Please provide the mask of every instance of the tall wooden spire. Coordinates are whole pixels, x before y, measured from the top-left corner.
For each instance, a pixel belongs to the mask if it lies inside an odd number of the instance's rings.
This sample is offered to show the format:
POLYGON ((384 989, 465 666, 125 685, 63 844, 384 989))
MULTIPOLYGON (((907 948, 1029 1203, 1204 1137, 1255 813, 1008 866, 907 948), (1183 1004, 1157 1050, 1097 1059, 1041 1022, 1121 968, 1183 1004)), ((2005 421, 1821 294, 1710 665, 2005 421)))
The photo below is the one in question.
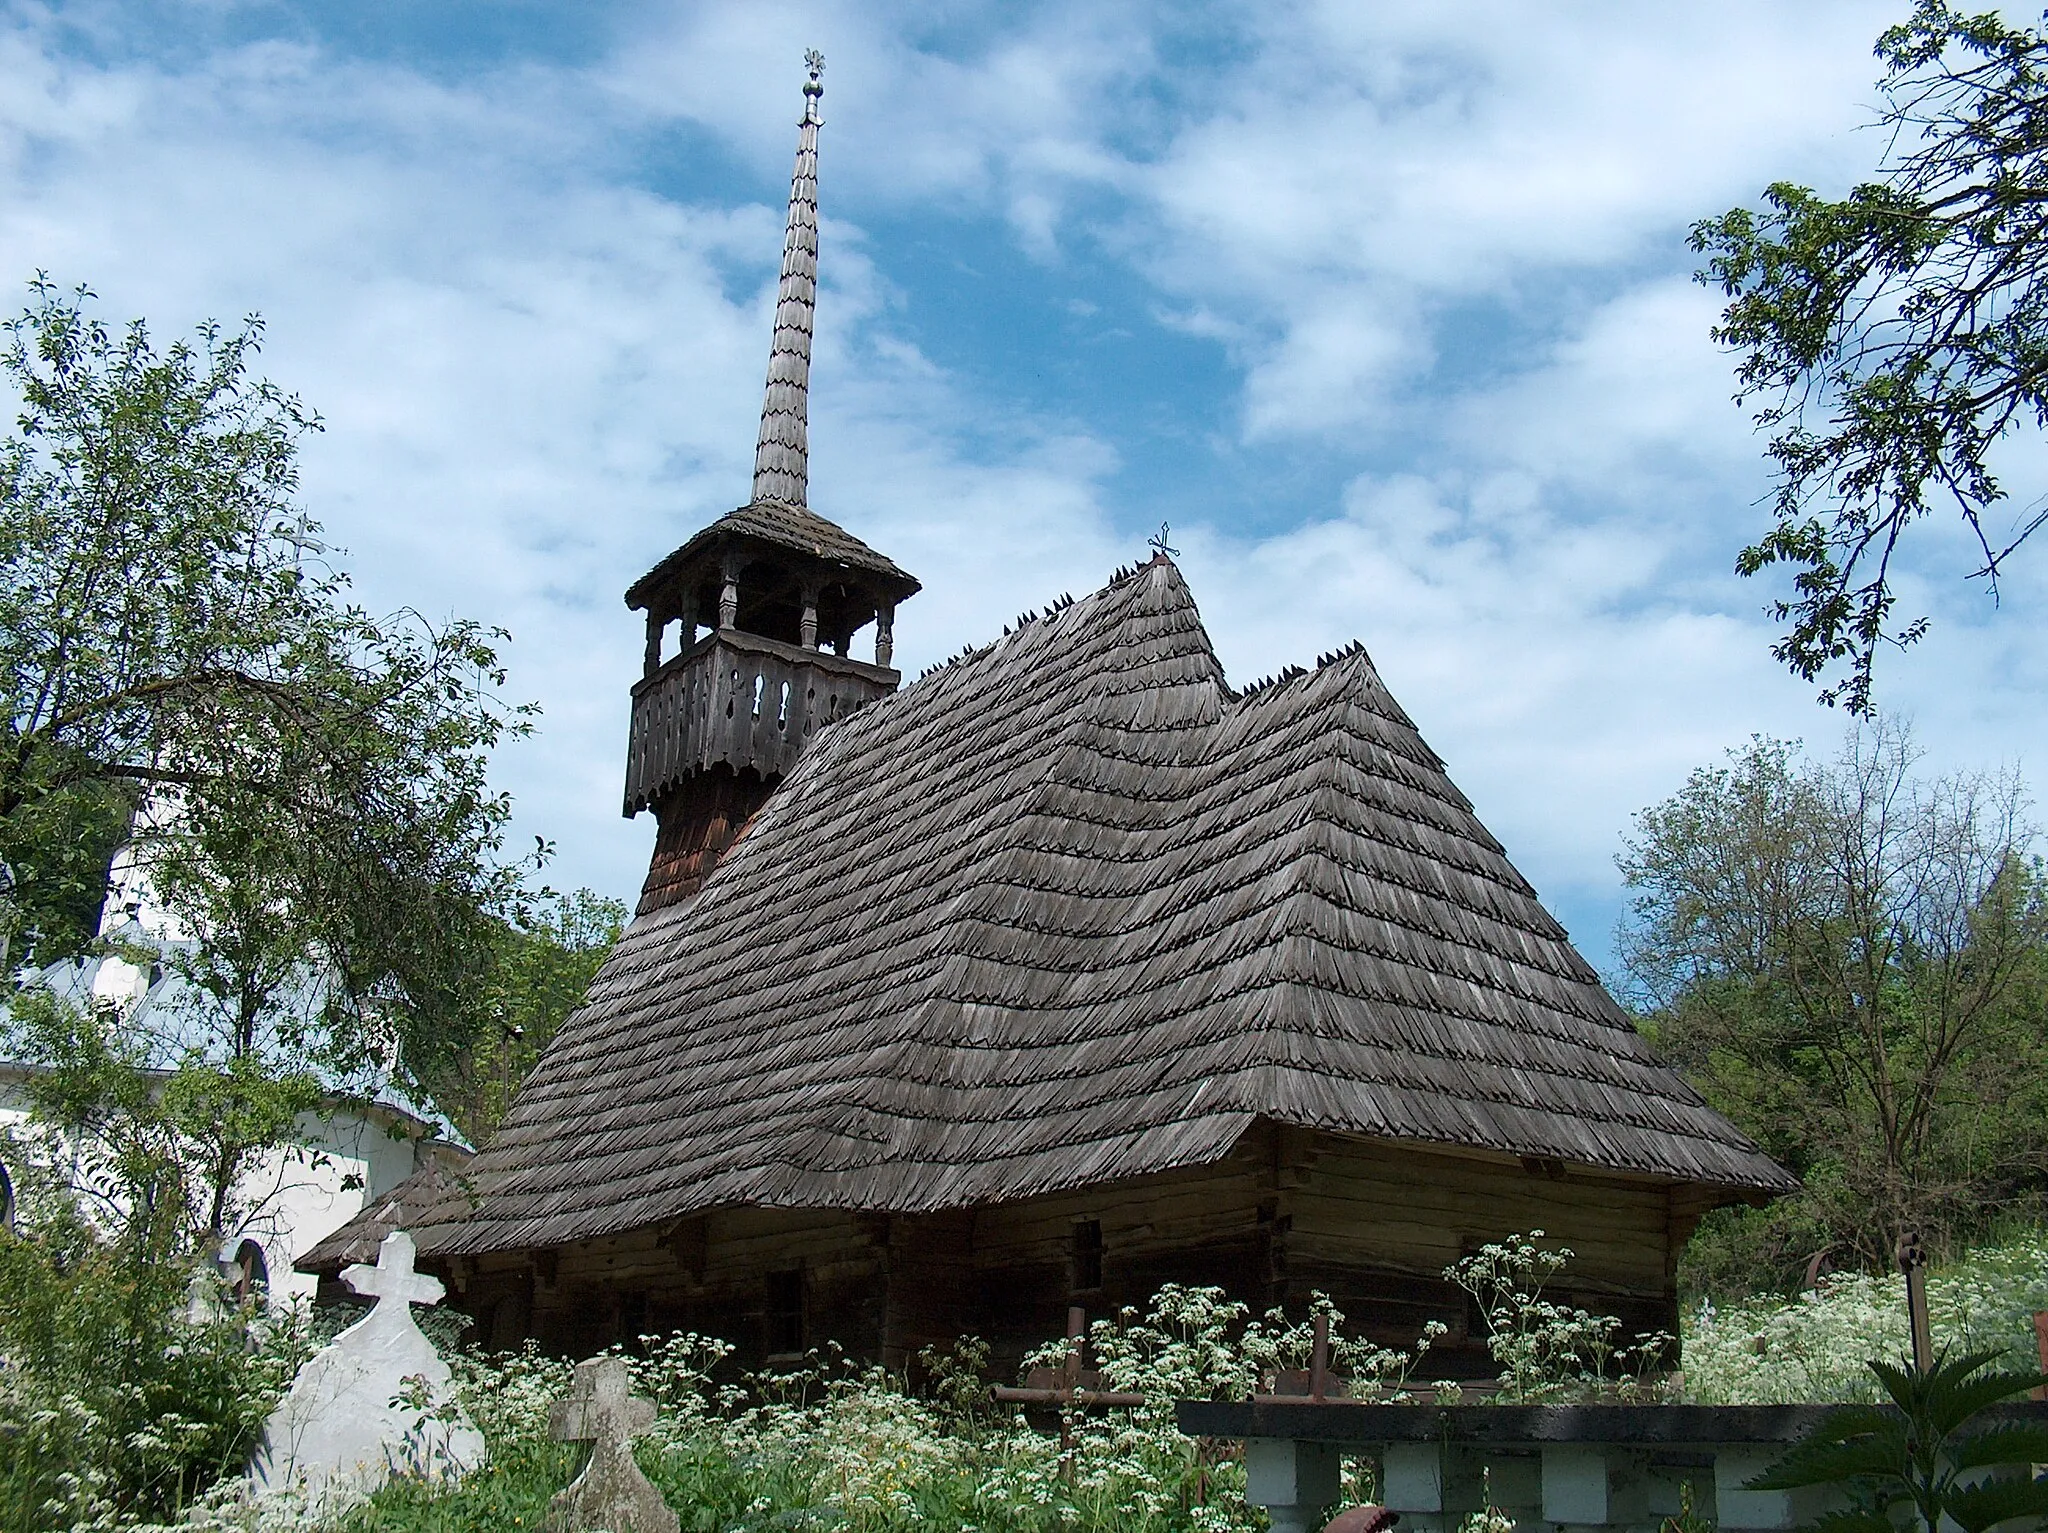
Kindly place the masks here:
POLYGON ((808 75, 803 90, 805 100, 792 179, 773 339, 757 447, 752 500, 804 507, 807 493, 807 389, 816 295, 818 243, 817 204, 817 151, 824 58, 815 49, 806 53, 808 75))
POLYGON ((807 508, 807 391, 817 274, 817 143, 823 57, 811 50, 790 199, 777 311, 750 501, 694 535, 627 590, 627 605, 647 612, 643 676, 634 688, 624 807, 627 816, 652 808, 660 825, 640 908, 642 914, 693 896, 746 822, 795 764, 814 732, 896 690, 901 678, 892 665, 895 606, 920 589, 916 579, 856 537, 807 508), (876 637, 873 664, 852 658, 852 637, 871 623, 876 637))

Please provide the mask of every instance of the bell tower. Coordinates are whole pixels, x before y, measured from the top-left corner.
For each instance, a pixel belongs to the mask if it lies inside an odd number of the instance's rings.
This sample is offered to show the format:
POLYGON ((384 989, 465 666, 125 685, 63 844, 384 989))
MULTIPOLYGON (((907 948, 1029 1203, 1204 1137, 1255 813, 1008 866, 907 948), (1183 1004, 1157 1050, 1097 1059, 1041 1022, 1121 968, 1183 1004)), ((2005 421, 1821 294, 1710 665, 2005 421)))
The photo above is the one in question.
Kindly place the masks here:
POLYGON ((627 606, 646 613, 645 673, 634 689, 623 812, 629 817, 652 808, 660 828, 638 911, 643 914, 694 895, 747 820, 786 775, 816 730, 897 689, 901 677, 892 667, 894 607, 920 589, 918 582, 883 555, 807 507, 807 391, 817 272, 817 146, 823 58, 812 51, 808 66, 751 500, 691 537, 626 592, 627 606), (852 657, 853 637, 871 622, 876 626, 872 662, 852 657))

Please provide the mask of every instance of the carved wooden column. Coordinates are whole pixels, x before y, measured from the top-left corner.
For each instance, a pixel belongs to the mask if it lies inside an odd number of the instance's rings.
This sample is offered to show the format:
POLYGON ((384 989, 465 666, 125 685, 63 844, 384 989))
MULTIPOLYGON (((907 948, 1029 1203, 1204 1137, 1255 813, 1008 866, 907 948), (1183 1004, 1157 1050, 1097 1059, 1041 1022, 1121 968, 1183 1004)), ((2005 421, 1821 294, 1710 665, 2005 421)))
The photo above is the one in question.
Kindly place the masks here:
POLYGON ((647 613, 645 646, 643 657, 643 675, 651 675, 661 666, 661 649, 665 623, 657 608, 650 607, 647 613))
POLYGON ((816 650, 818 646, 818 608, 820 591, 818 582, 814 580, 804 582, 801 589, 801 601, 800 646, 807 650, 816 650))
POLYGON ((719 601, 718 625, 721 630, 734 628, 736 624, 738 600, 737 576, 738 572, 736 561, 729 559, 722 566, 722 586, 719 601))
POLYGON ((891 667, 893 659, 893 629, 894 603, 882 603, 878 611, 875 650, 875 664, 882 667, 891 667))

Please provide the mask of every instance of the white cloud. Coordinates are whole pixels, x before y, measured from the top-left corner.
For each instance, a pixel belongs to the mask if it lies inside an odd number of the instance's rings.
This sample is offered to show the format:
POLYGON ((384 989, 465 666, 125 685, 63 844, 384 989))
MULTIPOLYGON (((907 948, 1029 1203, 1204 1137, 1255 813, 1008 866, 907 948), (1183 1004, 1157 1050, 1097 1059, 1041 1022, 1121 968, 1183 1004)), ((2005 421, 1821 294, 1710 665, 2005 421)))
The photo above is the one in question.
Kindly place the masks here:
MULTIPOLYGON (((1432 304, 1489 295, 1540 311, 1549 291, 1579 275, 1643 261, 1675 265, 1687 226, 1785 176, 1844 177, 1865 165, 1877 146, 1852 130, 1869 118, 1870 42, 1891 8, 1861 1, 1799 10, 1750 3, 1646 15, 1639 6, 1560 6, 1535 23, 1525 7, 1501 4, 1283 7, 1270 11, 1252 59, 1132 186, 1176 237, 1132 248, 1173 292, 1262 318, 1249 430, 1348 431, 1360 415, 1331 407, 1329 354, 1362 333, 1371 353, 1386 354, 1374 327, 1345 317, 1367 310, 1391 328, 1432 304)), ((1409 346, 1407 383, 1428 369, 1431 348, 1409 346)))
MULTIPOLYGON (((1614 893, 1609 858, 1628 815, 1753 729, 1829 736, 1836 725, 1769 659, 1764 590, 1728 569, 1757 522, 1758 453, 1704 332, 1714 300, 1685 280, 1684 227, 1782 175, 1839 183, 1868 161, 1869 41, 1898 9, 1883 1, 1695 8, 1487 3, 1330 4, 1205 11, 1128 4, 946 10, 864 5, 705 5, 627 17, 593 64, 532 59, 458 75, 348 58, 310 42, 190 50, 188 62, 95 63, 62 53, 56 23, 24 12, 0 34, 0 270, 94 280, 111 315, 151 314, 162 332, 259 308, 273 323, 265 370, 307 394, 331 425, 306 453, 306 501, 351 548, 371 602, 477 615, 512 628, 513 694, 545 702, 544 732, 503 759, 527 828, 561 842, 564 877, 626 891, 636 883, 650 829, 616 817, 626 700, 640 638, 617 593, 658 556, 744 494, 803 46, 827 51, 826 252, 813 435, 816 503, 925 579, 899 627, 899 654, 913 670, 1065 590, 1084 591, 1138 551, 1106 497, 1127 444, 966 385, 908 340, 889 252, 869 249, 862 217, 992 218, 1049 268, 1086 244, 1150 283, 1157 322, 1217 342, 1242 384, 1186 441, 1239 432, 1256 453, 1306 445, 1344 466, 1342 503, 1259 506, 1271 536, 1176 523, 1174 536, 1230 672, 1240 680, 1363 637, 1397 693, 1538 886, 1598 905, 1614 893), (759 196, 668 202, 644 187, 635 145, 701 128, 758 176, 759 196)), ((2029 626, 1913 576, 1943 621, 1925 650, 1887 673, 1938 752, 1976 760, 2026 755, 2048 658, 2029 626)), ((1127 296, 1071 292, 1060 303, 1129 313, 1127 296)))
POLYGON ((1422 326, 1403 296, 1363 283, 1313 296, 1290 316, 1277 344, 1237 349, 1247 365, 1244 407, 1246 435, 1255 440, 1327 433, 1346 428, 1382 426, 1409 413, 1395 408, 1394 389, 1401 380, 1424 370, 1431 349, 1422 326))
POLYGON ((624 40, 601 72, 605 87, 652 119, 688 119, 735 143, 762 169, 786 164, 791 76, 801 47, 816 45, 828 59, 825 102, 835 183, 870 200, 917 203, 958 199, 1002 212, 1031 249, 1050 256, 1070 198, 1082 188, 1119 182, 1127 168, 1101 138, 1107 101, 1154 66, 1153 42, 1137 7, 1114 4, 1051 4, 961 17, 962 28, 988 34, 961 56, 945 49, 944 25, 918 6, 857 4, 688 6, 624 40), (842 112, 835 101, 859 103, 842 112))
POLYGON ((1734 381, 1732 362, 1705 341, 1721 305, 1716 296, 1681 277, 1666 277, 1619 287, 1532 365, 1492 389, 1469 389, 1458 399, 1448 435, 1460 453, 1512 462, 1559 488, 1614 498, 1652 499, 1669 493, 1671 477, 1710 473, 1731 480, 1747 477, 1757 463, 1757 446, 1746 416, 1730 404, 1734 381))

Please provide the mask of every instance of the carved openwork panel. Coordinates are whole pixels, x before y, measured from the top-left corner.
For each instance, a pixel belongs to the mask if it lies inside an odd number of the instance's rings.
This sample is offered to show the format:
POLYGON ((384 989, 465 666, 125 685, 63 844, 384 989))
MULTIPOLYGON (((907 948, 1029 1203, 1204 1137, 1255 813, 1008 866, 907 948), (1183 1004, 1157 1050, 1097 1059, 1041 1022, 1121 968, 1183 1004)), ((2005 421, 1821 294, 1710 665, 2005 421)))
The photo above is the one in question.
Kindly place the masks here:
POLYGON ((751 769, 767 782, 784 777, 817 730, 895 689, 900 679, 896 671, 727 629, 709 635, 647 677, 634 690, 624 809, 629 818, 695 774, 723 764, 736 772, 751 769))

